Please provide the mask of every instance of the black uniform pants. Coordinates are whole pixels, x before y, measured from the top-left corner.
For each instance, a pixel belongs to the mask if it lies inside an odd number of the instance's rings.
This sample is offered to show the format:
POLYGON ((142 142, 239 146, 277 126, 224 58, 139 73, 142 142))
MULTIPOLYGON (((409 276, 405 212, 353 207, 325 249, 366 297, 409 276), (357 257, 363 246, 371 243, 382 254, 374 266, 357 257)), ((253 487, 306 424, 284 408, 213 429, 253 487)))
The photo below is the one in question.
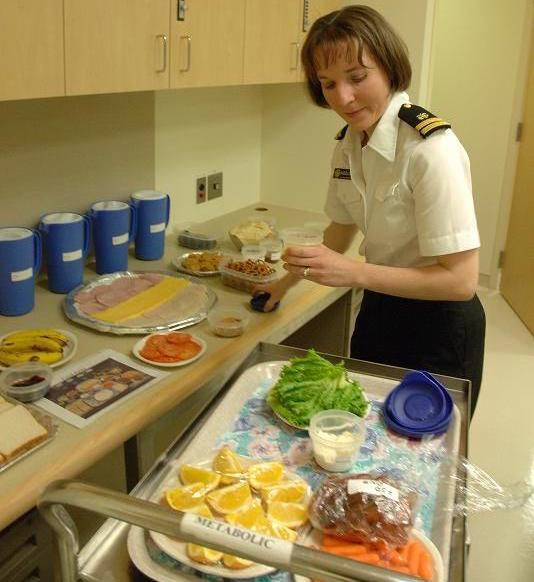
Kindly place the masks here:
POLYGON ((472 382, 471 405, 471 416, 474 412, 481 383, 484 354, 485 316, 483 308, 477 296, 468 301, 442 301, 406 299, 365 290, 351 342, 351 357, 379 363, 415 369, 468 379, 472 382))

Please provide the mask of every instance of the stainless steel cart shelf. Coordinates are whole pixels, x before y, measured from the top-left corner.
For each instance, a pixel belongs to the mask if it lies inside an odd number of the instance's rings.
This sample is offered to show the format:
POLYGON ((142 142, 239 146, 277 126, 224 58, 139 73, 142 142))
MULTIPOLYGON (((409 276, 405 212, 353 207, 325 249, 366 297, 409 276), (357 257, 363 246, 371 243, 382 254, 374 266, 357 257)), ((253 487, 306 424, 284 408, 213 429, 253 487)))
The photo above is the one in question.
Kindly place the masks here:
MULTIPOLYGON (((79 483, 62 481, 51 485, 44 494, 39 505, 59 537, 64 582, 72 582, 77 579, 94 582, 128 582, 148 579, 136 571, 130 563, 126 543, 129 523, 171 535, 181 532, 181 517, 175 512, 144 501, 152 495, 165 476, 168 463, 177 458, 186 450, 216 410, 241 374, 250 367, 263 362, 286 360, 304 354, 305 350, 270 344, 260 343, 212 400, 207 402, 203 412, 187 431, 166 450, 132 491, 129 496, 97 487, 79 483), (62 505, 78 506, 112 518, 107 520, 81 551, 78 551, 75 527, 62 505)), ((359 580, 363 582, 401 582, 418 580, 411 577, 383 570, 294 545, 290 563, 285 569, 327 581, 359 580)), ((451 534, 447 582, 465 582, 466 545, 465 517, 452 515, 451 534)), ((458 454, 467 457, 467 450, 469 381, 437 375, 449 391, 460 413, 461 421, 458 454)), ((400 380, 405 373, 405 369, 321 354, 334 363, 343 360, 348 370, 380 378, 400 380)), ((192 535, 182 533, 182 538, 210 545, 192 535)), ((459 502, 460 488, 458 483, 455 500, 459 502)), ((233 549, 223 545, 221 549, 233 549)))

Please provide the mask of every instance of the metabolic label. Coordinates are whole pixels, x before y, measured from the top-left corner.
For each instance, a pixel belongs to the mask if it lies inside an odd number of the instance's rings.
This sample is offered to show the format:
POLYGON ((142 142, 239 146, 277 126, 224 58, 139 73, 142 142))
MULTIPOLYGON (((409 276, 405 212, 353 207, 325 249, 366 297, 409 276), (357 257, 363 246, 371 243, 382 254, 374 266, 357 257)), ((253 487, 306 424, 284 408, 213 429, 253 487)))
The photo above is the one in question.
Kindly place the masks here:
POLYGON ((347 491, 349 495, 357 493, 364 493, 372 495, 379 495, 395 501, 399 501, 399 490, 392 486, 383 482, 365 479, 350 479, 347 483, 347 491))
POLYGON ((165 223, 160 223, 156 224, 151 224, 150 227, 150 233, 152 234, 161 232, 165 230, 165 223))
POLYGON ((279 567, 289 565, 293 546, 291 542, 273 538, 223 522, 216 521, 205 517, 185 512, 181 522, 181 532, 199 535, 203 541, 216 544, 220 548, 224 548, 225 552, 232 553, 246 550, 253 560, 263 563, 267 557, 277 563, 279 567))
POLYGON ((14 282, 20 282, 29 279, 33 276, 33 268, 31 267, 29 268, 24 270, 13 272, 11 274, 11 281, 14 282))
POLYGON ((71 262, 79 259, 82 258, 82 251, 81 249, 73 251, 63 253, 62 256, 63 262, 71 262))
POLYGON ((115 246, 122 244, 127 243, 129 239, 129 236, 127 232, 126 234, 120 235, 119 235, 112 237, 112 244, 115 246))

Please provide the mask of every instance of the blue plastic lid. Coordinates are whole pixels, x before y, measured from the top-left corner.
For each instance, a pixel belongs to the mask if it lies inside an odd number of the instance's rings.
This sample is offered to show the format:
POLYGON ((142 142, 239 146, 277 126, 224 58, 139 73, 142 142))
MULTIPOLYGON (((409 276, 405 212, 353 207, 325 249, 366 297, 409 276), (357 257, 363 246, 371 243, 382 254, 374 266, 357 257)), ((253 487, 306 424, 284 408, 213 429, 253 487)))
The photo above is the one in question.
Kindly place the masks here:
MULTIPOLYGON (((264 312, 264 308, 266 303, 270 297, 270 293, 266 292, 260 292, 254 295, 250 301, 251 306, 255 311, 264 312)), ((278 300, 271 311, 275 311, 278 307, 280 302, 278 300)))
POLYGON ((419 371, 408 373, 399 385, 392 390, 385 401, 383 411, 386 422, 394 431, 411 436, 423 436, 427 434, 437 434, 446 430, 451 418, 453 407, 452 399, 445 388, 432 376, 426 372, 419 371))

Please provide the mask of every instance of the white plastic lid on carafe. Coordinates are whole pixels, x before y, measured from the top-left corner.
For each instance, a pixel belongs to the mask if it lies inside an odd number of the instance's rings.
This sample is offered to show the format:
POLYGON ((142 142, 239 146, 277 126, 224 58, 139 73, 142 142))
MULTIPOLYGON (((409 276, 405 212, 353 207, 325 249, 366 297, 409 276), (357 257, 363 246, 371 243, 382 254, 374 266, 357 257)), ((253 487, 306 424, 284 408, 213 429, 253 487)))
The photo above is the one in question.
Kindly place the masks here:
POLYGON ((83 219, 81 215, 75 213, 61 212, 51 213, 46 215, 41 218, 41 222, 47 224, 65 224, 77 222, 81 221, 83 219))
POLYGON ((20 227, 4 227, 0 229, 0 241, 10 241, 24 239, 32 236, 33 232, 29 229, 20 227))
POLYGON ((129 206, 127 203, 120 201, 103 201, 92 204, 91 208, 96 211, 106 211, 123 210, 129 206))
POLYGON ((161 199, 166 197, 166 194, 157 191, 151 190, 144 190, 135 192, 130 196, 137 200, 156 200, 161 199))

